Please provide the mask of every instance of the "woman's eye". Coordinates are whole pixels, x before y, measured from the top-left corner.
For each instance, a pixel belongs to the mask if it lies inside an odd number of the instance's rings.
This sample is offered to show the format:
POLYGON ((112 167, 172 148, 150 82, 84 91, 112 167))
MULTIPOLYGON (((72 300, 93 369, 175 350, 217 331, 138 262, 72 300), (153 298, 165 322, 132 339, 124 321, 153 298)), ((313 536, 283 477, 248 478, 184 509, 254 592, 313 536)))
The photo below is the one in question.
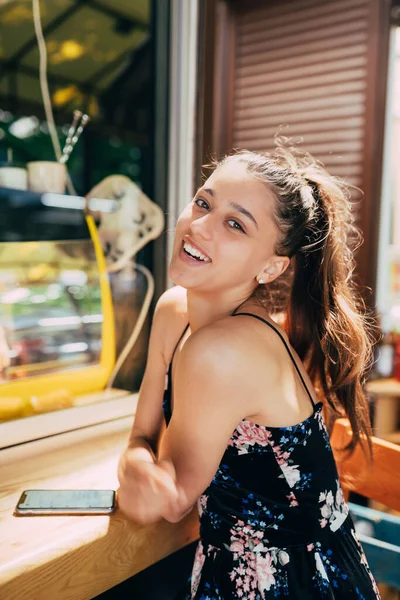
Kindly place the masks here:
POLYGON ((208 209, 209 207, 208 203, 204 200, 200 198, 196 198, 195 200, 194 198, 194 203, 198 205, 200 208, 204 208, 208 209))
MULTIPOLYGON (((198 207, 207 210, 211 209, 208 203, 208 202, 201 198, 194 198, 193 201, 198 207)), ((228 222, 230 228, 232 229, 236 229, 244 233, 245 233, 244 229, 243 228, 237 221, 233 219, 229 219, 228 222)))
POLYGON ((244 232, 244 230, 240 224, 234 220, 232 219, 231 219, 227 222, 229 223, 231 228, 233 229, 237 229, 243 232, 244 232), (231 225, 232 224, 234 225, 231 225))

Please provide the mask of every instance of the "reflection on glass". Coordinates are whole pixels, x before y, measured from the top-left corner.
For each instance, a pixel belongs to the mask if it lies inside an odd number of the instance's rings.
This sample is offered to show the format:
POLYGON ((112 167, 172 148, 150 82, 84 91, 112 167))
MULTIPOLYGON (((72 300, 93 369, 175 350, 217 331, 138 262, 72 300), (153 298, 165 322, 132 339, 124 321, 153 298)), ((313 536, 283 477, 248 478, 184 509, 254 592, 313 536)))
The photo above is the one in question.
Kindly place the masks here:
POLYGON ((102 322, 99 276, 92 243, 87 241, 0 243, 0 352, 3 357, 0 361, 0 384, 17 379, 75 369, 100 362, 102 322))

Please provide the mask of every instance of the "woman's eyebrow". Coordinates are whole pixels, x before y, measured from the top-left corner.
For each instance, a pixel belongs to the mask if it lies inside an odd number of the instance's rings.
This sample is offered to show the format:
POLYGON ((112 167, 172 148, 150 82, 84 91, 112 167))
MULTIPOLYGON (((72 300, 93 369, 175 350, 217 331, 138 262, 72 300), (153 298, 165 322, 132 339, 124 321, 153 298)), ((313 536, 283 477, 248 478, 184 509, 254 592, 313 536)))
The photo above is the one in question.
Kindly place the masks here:
POLYGON ((253 222, 257 229, 258 229, 258 225, 255 219, 251 213, 246 209, 240 205, 236 203, 230 202, 230 206, 248 218, 253 222))
MULTIPOLYGON (((234 209, 242 214, 248 218, 253 222, 257 229, 258 229, 258 225, 255 218, 253 216, 249 211, 240 205, 236 203, 232 202, 229 202, 230 206, 234 209)), ((198 192, 202 191, 207 193, 214 198, 215 197, 215 193, 213 189, 211 188, 201 188, 198 192)))

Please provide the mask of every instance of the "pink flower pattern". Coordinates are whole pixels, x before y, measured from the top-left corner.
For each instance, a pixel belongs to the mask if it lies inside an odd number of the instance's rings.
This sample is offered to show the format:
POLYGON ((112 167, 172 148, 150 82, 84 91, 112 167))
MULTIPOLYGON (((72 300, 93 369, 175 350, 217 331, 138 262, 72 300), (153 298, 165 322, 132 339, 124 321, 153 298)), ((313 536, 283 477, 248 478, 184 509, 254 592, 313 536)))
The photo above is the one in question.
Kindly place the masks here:
MULTIPOLYGON (((223 459, 211 485, 199 498, 198 507, 201 520, 214 530, 214 535, 220 533, 221 546, 217 547, 200 540, 197 548, 192 573, 189 600, 214 600, 218 597, 224 600, 269 600, 272 596, 278 599, 289 598, 291 564, 294 558, 291 548, 271 543, 268 538, 277 540, 282 521, 292 515, 297 519, 305 497, 304 490, 310 487, 302 467, 301 456, 313 431, 322 433, 321 460, 324 460, 323 452, 331 453, 326 430, 320 411, 315 410, 315 419, 310 418, 297 426, 272 430, 247 420, 241 421, 233 433, 223 459), (238 473, 237 460, 239 456, 246 468, 246 455, 251 462, 253 455, 267 454, 279 466, 282 494, 281 498, 286 498, 286 505, 280 501, 278 505, 263 503, 263 498, 248 492, 241 497, 243 515, 232 517, 219 510, 219 503, 215 503, 213 495, 216 490, 224 490, 224 500, 244 491, 234 477, 238 473), (219 565, 218 554, 229 551, 231 559, 224 558, 221 563, 230 565, 225 573, 213 573, 214 565, 219 565), (218 583, 224 578, 224 589, 221 594, 218 583), (234 521, 228 520, 229 528, 224 520, 227 516, 234 521), (231 468, 231 459, 236 468, 231 468)), ((329 482, 335 481, 335 485, 320 492, 315 490, 315 482, 311 481, 313 486, 311 496, 315 498, 316 520, 324 534, 324 540, 328 540, 326 533, 334 539, 348 517, 348 510, 338 479, 329 478, 329 482)), ((311 553, 315 561, 312 579, 321 599, 328 597, 328 590, 341 586, 349 575, 334 560, 334 554, 327 543, 311 539, 304 546, 304 552, 311 553)), ((354 537, 359 548, 360 564, 367 570, 371 580, 372 595, 363 593, 359 598, 380 600, 379 593, 358 540, 354 537)), ((351 597, 355 600, 358 596, 343 596, 343 600, 351 597)))
POLYGON ((196 550, 194 562, 192 570, 191 583, 191 597, 194 598, 195 596, 200 582, 202 570, 206 558, 201 540, 199 542, 196 550))
POLYGON ((325 528, 329 523, 329 527, 333 532, 337 531, 347 518, 349 510, 347 504, 344 499, 343 493, 340 486, 339 480, 336 480, 337 490, 336 488, 335 495, 330 489, 320 493, 319 498, 319 503, 323 503, 320 507, 320 511, 322 518, 319 520, 321 528, 325 528))
POLYGON ((240 454, 248 453, 247 452, 250 446, 259 446, 264 447, 269 445, 271 436, 271 432, 267 429, 247 420, 242 420, 237 427, 229 442, 229 446, 233 446, 238 449, 240 454))
POLYGON ((299 504, 294 493, 292 492, 290 492, 290 494, 286 496, 287 498, 290 502, 289 506, 294 507, 298 506, 299 504))
POLYGON ((351 532, 353 537, 355 541, 359 552, 361 565, 362 564, 364 566, 367 572, 374 590, 378 598, 380 598, 380 595, 379 590, 371 571, 364 552, 360 543, 357 537, 354 529, 352 529, 351 532))

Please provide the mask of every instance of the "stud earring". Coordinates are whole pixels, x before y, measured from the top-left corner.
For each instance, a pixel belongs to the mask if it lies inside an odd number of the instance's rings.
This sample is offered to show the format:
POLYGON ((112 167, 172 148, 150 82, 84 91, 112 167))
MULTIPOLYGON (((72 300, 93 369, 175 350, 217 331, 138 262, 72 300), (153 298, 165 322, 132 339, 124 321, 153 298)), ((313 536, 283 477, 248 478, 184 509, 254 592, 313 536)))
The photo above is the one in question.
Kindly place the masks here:
POLYGON ((264 284, 264 280, 263 279, 259 279, 258 282, 260 285, 264 284))

